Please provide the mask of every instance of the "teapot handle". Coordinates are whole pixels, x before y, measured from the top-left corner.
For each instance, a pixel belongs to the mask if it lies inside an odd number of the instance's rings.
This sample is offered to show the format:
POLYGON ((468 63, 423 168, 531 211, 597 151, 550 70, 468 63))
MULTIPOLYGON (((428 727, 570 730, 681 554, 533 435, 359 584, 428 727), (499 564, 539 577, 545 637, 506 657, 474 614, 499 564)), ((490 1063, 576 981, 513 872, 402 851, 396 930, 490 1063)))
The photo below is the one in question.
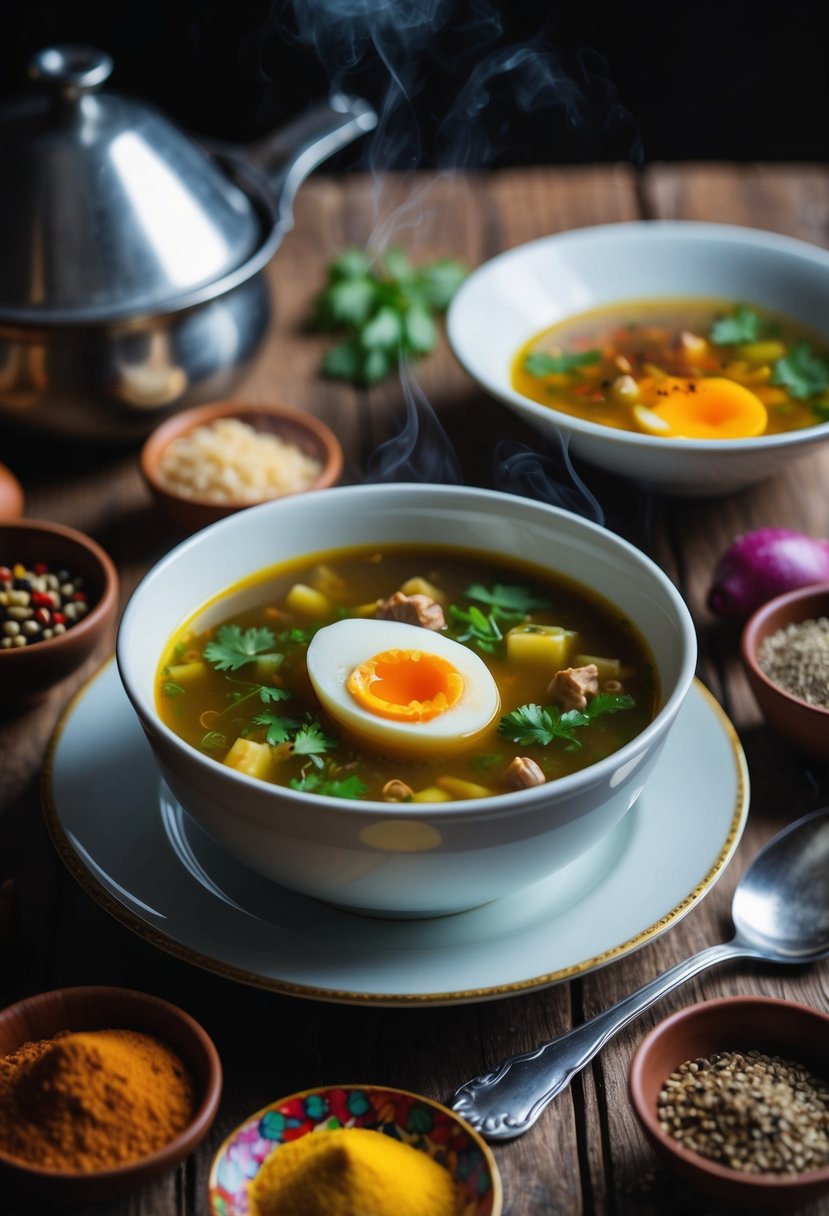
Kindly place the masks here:
POLYGON ((261 166, 267 176, 271 190, 277 202, 277 224, 284 233, 293 226, 293 204, 298 189, 312 171, 338 151, 375 127, 378 121, 376 113, 365 100, 335 92, 327 101, 318 103, 266 138, 245 149, 247 157, 261 166))

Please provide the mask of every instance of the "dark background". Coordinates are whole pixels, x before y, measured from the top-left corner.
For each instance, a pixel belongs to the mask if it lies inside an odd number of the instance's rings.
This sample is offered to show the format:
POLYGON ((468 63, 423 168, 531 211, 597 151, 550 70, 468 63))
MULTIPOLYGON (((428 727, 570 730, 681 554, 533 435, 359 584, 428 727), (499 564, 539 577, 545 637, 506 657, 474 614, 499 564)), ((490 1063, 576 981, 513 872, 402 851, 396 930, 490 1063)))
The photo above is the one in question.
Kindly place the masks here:
POLYGON ((110 87, 149 99, 191 132, 241 142, 255 138, 327 91, 330 80, 370 99, 385 115, 380 134, 366 150, 349 149, 339 167, 350 167, 369 154, 374 167, 503 165, 524 163, 706 159, 829 161, 829 4, 823 0, 790 0, 785 3, 684 2, 592 4, 583 0, 560 2, 473 0, 200 0, 87 3, 83 0, 0 0, 0 97, 20 90, 32 51, 54 42, 88 42, 110 51, 117 65, 110 87))

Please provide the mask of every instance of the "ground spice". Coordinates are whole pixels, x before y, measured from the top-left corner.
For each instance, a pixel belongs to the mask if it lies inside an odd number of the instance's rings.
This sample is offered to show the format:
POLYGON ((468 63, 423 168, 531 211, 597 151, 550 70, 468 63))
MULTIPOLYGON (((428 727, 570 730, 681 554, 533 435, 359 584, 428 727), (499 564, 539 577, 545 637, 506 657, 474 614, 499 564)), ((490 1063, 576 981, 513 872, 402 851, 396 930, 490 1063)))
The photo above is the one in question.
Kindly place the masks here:
POLYGON ((265 1160, 250 1189, 251 1216, 362 1216, 456 1216, 458 1205, 453 1179, 448 1170, 421 1150, 370 1128, 338 1128, 329 1130, 321 1129, 280 1146, 265 1160))
POLYGON ((13 1053, 0 1059, 0 1152, 47 1169, 82 1172, 115 1167, 148 1155, 163 1146, 188 1125, 194 1106, 193 1083, 179 1057, 155 1037, 129 1030, 105 1030, 75 1033, 64 1032, 50 1039, 27 1043, 13 1053))
POLYGON ((787 625, 764 639, 757 651, 757 662, 764 674, 786 692, 815 706, 829 709, 829 619, 821 617, 787 625))
POLYGON ((684 1063, 667 1079, 659 1095, 657 1112, 661 1128, 683 1146, 722 1165, 747 1173, 796 1173, 829 1165, 829 1086, 798 1063, 752 1050, 745 1053, 725 1051, 684 1063))

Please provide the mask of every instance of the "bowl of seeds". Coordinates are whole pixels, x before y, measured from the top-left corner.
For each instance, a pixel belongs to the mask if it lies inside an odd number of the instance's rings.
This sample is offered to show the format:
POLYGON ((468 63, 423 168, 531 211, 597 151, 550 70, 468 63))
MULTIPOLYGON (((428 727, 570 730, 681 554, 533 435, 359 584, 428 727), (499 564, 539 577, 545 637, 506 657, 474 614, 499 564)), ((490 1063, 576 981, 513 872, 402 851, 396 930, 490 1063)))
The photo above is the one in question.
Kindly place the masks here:
POLYGON ((25 705, 74 672, 101 647, 112 642, 117 611, 119 582, 112 560, 94 540, 77 530, 39 519, 0 520, 0 707, 11 708, 25 705))
POLYGON ((803 587, 776 597, 757 609, 745 625, 741 645, 743 663, 756 701, 770 726, 800 750, 820 760, 829 760, 829 582, 803 587))
POLYGON ((658 1024, 643 1040, 630 1064, 630 1098, 646 1135, 660 1158, 686 1181, 725 1204, 755 1210, 789 1211, 829 1193, 829 1016, 803 1004, 765 997, 733 997, 710 1001, 683 1009, 658 1024))

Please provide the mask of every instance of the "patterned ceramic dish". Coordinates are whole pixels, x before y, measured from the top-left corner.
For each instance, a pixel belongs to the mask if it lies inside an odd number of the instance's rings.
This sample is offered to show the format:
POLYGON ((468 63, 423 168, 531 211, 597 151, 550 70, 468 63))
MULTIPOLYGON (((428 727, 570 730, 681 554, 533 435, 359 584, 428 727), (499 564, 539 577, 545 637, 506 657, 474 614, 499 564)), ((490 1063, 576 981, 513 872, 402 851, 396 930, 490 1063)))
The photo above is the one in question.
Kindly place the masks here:
POLYGON ((285 1144, 312 1132, 346 1127, 371 1128, 417 1148, 445 1166, 455 1179, 457 1193, 457 1216, 499 1216, 502 1211, 502 1187, 492 1151, 471 1127, 454 1112, 431 1099, 405 1091, 377 1086, 347 1085, 306 1090, 277 1101, 250 1116, 228 1136, 214 1157, 208 1182, 210 1216, 249 1216, 249 1187, 266 1158, 285 1144))

